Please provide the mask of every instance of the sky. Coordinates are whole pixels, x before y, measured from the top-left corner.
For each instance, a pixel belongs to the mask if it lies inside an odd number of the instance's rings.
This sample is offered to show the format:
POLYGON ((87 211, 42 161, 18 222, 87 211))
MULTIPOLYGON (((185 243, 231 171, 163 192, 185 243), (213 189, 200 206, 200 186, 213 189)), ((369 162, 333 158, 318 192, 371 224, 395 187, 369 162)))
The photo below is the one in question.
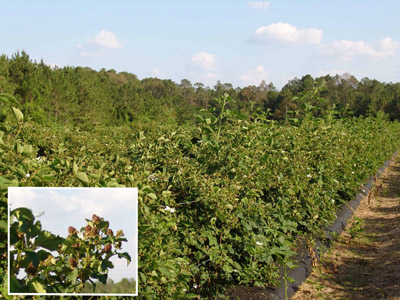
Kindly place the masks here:
POLYGON ((290 80, 309 74, 314 77, 350 73, 360 80, 365 77, 385 82, 400 82, 400 1, 392 0, 370 1, 366 0, 304 1, 231 1, 224 0, 182 1, 173 0, 165 1, 156 0, 140 1, 49 1, 39 0, 35 1, 3 1, 0 13, 0 52, 10 57, 19 50, 24 50, 35 60, 44 62, 52 66, 85 66, 98 70, 103 68, 134 73, 140 79, 151 77, 170 79, 178 83, 183 79, 188 79, 193 83, 200 82, 212 88, 217 82, 232 83, 234 87, 257 85, 263 80, 280 88, 290 80))
POLYGON ((114 263, 114 269, 109 270, 109 277, 115 281, 119 281, 123 278, 136 278, 137 254, 137 188, 44 188, 22 187, 9 188, 8 197, 11 210, 20 207, 26 207, 32 210, 42 225, 42 230, 46 230, 63 237, 66 238, 68 234, 68 227, 72 226, 79 230, 87 224, 85 219, 91 219, 93 214, 102 217, 110 223, 109 227, 113 230, 115 235, 118 229, 122 229, 128 241, 122 243, 122 250, 130 254, 132 261, 128 267, 126 260, 114 257, 110 260, 114 263))

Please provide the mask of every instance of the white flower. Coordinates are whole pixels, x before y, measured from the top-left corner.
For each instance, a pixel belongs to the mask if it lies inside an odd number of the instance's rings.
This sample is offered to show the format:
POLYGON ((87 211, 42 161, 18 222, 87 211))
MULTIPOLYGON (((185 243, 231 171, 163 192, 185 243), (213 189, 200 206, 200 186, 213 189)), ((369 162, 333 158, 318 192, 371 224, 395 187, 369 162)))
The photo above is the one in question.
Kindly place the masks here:
POLYGON ((168 212, 174 213, 175 211, 175 209, 168 206, 167 206, 163 209, 166 211, 170 211, 168 212))
POLYGON ((332 203, 335 203, 335 200, 333 199, 331 199, 332 203))
POLYGON ((28 173, 25 175, 28 179, 30 176, 30 174, 28 173))
POLYGON ((158 180, 158 178, 153 174, 152 174, 148 176, 148 179, 154 182, 158 180))
POLYGON ((237 269, 233 269, 233 272, 238 272, 238 270, 237 269))
POLYGON ((243 175, 243 178, 247 178, 247 175, 243 175))
POLYGON ((354 171, 350 172, 353 174, 354 174, 354 171))
POLYGON ((195 284, 194 283, 193 288, 197 289, 199 287, 197 286, 199 285, 195 284))
POLYGON ((281 150, 282 155, 284 153, 286 152, 283 150, 281 150))
POLYGON ((311 174, 307 174, 307 178, 312 178, 312 175, 311 174))
POLYGON ((256 241, 256 245, 261 246, 263 245, 263 243, 258 241, 256 241))

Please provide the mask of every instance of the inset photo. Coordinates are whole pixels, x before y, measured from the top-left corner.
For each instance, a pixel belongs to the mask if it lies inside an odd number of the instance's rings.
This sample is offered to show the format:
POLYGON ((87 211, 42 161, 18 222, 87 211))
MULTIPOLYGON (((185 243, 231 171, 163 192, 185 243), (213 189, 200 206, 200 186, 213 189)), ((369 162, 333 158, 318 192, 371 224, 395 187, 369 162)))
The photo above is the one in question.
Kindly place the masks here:
POLYGON ((138 193, 137 188, 66 188, 8 187, 8 220, 9 224, 8 239, 8 294, 15 295, 99 295, 137 296, 138 284, 138 254, 137 205, 138 193))

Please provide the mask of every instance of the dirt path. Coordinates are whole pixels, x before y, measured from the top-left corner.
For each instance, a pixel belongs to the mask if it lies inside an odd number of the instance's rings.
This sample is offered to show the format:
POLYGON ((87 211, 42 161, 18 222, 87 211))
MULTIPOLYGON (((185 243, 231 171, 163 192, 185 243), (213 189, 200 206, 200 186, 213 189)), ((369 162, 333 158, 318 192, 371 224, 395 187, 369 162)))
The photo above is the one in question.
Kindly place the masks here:
POLYGON ((321 261, 307 280, 291 300, 340 299, 350 300, 355 299, 366 299, 370 300, 377 299, 400 299, 400 156, 399 154, 386 170, 377 183, 378 188, 372 194, 370 206, 366 196, 361 202, 348 226, 328 252, 324 254, 321 261))

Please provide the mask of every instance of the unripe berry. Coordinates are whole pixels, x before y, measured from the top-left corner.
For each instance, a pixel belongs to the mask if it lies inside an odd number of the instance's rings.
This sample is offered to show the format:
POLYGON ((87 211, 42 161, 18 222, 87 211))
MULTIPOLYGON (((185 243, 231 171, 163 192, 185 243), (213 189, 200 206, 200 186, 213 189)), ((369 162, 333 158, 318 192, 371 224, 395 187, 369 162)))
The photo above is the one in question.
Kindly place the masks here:
POLYGON ((73 226, 69 226, 68 230, 69 234, 73 234, 77 232, 77 231, 73 226))
POLYGON ((99 229, 96 227, 94 227, 91 232, 91 236, 98 236, 99 234, 99 229))
POLYGON ((94 214, 93 213, 92 220, 95 224, 96 223, 100 222, 101 218, 100 220, 100 217, 94 214))
POLYGON ((29 275, 35 275, 37 271, 37 268, 34 267, 32 263, 32 261, 25 269, 26 273, 29 275))
POLYGON ((90 225, 86 225, 85 228, 85 232, 87 233, 91 231, 92 227, 90 225))
POLYGON ((107 244, 104 248, 104 252, 107 253, 109 253, 110 252, 112 248, 111 244, 107 244))
POLYGON ((78 264, 77 260, 74 258, 70 258, 69 261, 70 265, 74 268, 76 268, 78 264))

